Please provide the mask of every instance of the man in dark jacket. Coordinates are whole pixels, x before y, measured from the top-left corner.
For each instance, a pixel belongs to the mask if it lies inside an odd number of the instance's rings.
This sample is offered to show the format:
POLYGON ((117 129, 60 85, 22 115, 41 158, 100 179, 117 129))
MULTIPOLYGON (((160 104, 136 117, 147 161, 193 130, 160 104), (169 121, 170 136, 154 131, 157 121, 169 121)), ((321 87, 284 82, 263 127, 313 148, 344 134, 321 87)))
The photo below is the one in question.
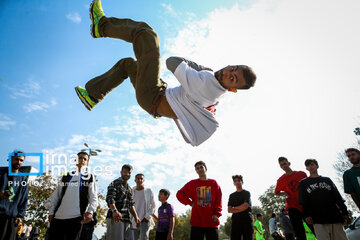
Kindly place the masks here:
POLYGON ((282 207, 281 213, 279 217, 279 222, 286 240, 294 240, 294 233, 290 219, 288 215, 287 216, 287 212, 284 207, 283 209, 282 207))
MULTIPOLYGON (((24 216, 27 204, 28 197, 28 193, 27 176, 17 176, 19 175, 9 176, 9 168, 2 168, 0 171, 0 240, 14 240, 16 236, 16 228, 19 223, 21 223, 24 216)), ((14 151, 12 154, 10 161, 11 161, 11 173, 15 174, 19 173, 19 168, 23 165, 25 158, 24 154, 20 151, 14 151)))

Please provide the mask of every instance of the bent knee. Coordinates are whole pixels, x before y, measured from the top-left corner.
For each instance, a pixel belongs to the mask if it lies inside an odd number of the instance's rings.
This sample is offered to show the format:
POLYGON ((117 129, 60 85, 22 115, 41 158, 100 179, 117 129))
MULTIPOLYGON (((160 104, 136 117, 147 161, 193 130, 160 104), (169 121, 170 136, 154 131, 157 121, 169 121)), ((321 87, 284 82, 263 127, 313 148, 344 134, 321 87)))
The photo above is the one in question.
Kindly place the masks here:
POLYGON ((115 64, 119 65, 123 65, 127 67, 134 67, 134 66, 136 67, 137 62, 134 58, 128 57, 129 58, 124 58, 120 60, 115 64))
POLYGON ((151 97, 141 91, 136 90, 136 99, 138 103, 139 106, 144 110, 150 114, 152 106, 152 101, 151 97))
POLYGON ((137 33, 136 40, 139 42, 141 42, 149 44, 155 43, 156 46, 158 46, 160 42, 159 38, 156 32, 151 28, 145 28, 141 30, 137 33))

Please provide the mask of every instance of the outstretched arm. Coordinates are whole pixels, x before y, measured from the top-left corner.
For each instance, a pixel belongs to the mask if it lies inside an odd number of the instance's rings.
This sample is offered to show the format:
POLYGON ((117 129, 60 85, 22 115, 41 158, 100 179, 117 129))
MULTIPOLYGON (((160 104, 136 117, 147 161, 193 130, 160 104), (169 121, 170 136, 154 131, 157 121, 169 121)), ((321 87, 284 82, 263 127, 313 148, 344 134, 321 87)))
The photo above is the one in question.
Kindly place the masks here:
POLYGON ((212 69, 208 68, 191 61, 184 59, 186 58, 178 57, 169 57, 166 61, 167 68, 173 73, 174 73, 179 64, 183 62, 183 61, 187 63, 190 67, 197 71, 207 70, 212 71, 212 69))

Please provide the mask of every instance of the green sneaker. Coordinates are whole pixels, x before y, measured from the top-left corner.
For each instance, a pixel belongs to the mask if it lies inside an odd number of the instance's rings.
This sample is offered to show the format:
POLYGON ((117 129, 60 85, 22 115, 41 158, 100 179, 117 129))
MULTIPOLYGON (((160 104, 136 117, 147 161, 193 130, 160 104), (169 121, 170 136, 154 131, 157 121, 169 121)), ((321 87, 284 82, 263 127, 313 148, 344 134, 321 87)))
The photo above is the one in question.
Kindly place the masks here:
POLYGON ((90 10, 91 26, 91 34, 93 38, 101 38, 101 36, 98 30, 98 24, 101 18, 105 16, 104 12, 101 5, 101 1, 99 0, 93 0, 93 1, 90 6, 90 10))
POLYGON ((97 103, 90 97, 85 89, 79 86, 75 87, 75 89, 78 96, 87 109, 90 111, 95 107, 97 103))

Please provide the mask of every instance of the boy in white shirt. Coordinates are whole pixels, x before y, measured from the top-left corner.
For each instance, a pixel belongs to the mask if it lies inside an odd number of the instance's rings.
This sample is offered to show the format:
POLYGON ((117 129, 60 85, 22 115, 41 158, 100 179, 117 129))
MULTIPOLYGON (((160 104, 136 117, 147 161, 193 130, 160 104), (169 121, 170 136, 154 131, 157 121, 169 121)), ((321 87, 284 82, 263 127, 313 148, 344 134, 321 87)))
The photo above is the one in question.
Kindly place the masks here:
POLYGON ((133 230, 133 240, 149 240, 149 231, 153 228, 155 224, 152 217, 155 211, 155 204, 154 195, 151 189, 145 187, 144 182, 145 181, 144 174, 138 173, 135 177, 136 186, 132 187, 133 192, 133 196, 134 204, 136 211, 140 220, 140 226, 136 223, 134 217, 131 218, 133 230))
POLYGON ((179 57, 169 57, 166 62, 168 69, 173 72, 181 85, 167 90, 167 84, 160 79, 160 42, 156 33, 150 26, 143 22, 137 22, 130 19, 107 18, 102 9, 100 0, 94 0, 90 7, 91 25, 91 33, 94 38, 108 37, 120 39, 132 43, 136 59, 130 58, 125 58, 116 63, 109 71, 87 82, 85 88, 77 86, 75 89, 80 99, 89 111, 98 103, 103 100, 106 95, 129 77, 136 91, 136 96, 138 103, 143 109, 156 118, 162 116, 174 119, 186 142, 194 146, 199 145, 210 137, 219 125, 213 115, 215 111, 214 107, 218 104, 219 98, 228 91, 236 92, 237 89, 248 89, 253 86, 256 80, 256 76, 250 67, 244 65, 228 66, 214 73, 211 69, 202 66, 179 57))

